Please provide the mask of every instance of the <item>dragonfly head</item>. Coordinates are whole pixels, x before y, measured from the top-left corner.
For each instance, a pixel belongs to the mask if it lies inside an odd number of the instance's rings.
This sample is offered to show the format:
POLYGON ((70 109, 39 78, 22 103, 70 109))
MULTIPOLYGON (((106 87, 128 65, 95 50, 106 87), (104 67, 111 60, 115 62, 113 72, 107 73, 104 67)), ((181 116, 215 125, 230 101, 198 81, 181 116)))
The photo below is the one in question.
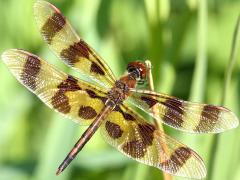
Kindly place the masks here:
POLYGON ((130 62, 127 67, 128 74, 130 74, 136 79, 138 84, 143 84, 145 82, 146 78, 147 68, 145 63, 138 61, 133 61, 135 62, 130 62))

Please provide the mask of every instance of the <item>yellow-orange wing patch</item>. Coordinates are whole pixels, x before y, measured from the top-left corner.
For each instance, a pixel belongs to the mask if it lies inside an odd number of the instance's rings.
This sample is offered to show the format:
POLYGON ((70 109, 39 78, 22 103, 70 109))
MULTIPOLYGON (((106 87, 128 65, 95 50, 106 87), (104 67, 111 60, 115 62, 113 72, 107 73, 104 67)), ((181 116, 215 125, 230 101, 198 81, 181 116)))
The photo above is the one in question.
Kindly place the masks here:
POLYGON ((104 87, 112 87, 115 81, 115 77, 110 69, 104 61, 86 42, 80 39, 70 24, 62 14, 56 7, 49 3, 45 1, 37 1, 34 5, 34 13, 37 24, 44 39, 55 53, 59 57, 68 65, 75 68, 81 72, 87 75, 91 78, 96 81, 104 87))
POLYGON ((31 91, 35 94, 47 105, 51 108, 57 111, 79 123, 84 124, 90 124, 101 110, 104 106, 105 98, 106 94, 97 88, 91 85, 72 76, 59 71, 45 61, 41 60, 39 57, 22 50, 13 49, 3 52, 2 58, 4 62, 10 70, 15 77, 25 86, 31 91))
POLYGON ((206 176, 206 170, 204 164, 202 160, 194 151, 158 130, 152 125, 143 120, 143 118, 138 115, 133 111, 123 105, 118 108, 114 111, 110 113, 101 126, 101 133, 105 140, 124 154, 142 163, 152 166, 156 167, 167 172, 168 173, 180 176, 191 178, 202 178, 206 176))
POLYGON ((224 107, 205 104, 195 103, 182 100, 175 97, 146 90, 137 90, 136 92, 132 92, 132 96, 127 101, 134 105, 146 112, 152 116, 156 119, 161 121, 170 126, 183 131, 194 133, 218 133, 230 129, 237 127, 239 123, 239 121, 235 114, 228 109, 224 107), (151 113, 154 106, 158 111, 158 113, 151 113))

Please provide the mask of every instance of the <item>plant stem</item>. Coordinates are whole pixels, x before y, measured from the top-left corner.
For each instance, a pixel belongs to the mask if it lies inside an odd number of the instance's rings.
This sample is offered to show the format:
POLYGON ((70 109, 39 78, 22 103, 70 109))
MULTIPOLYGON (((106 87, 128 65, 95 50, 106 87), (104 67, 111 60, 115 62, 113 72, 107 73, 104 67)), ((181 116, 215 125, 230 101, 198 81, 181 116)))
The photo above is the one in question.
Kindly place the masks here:
MULTIPOLYGON (((226 69, 224 82, 223 87, 222 97, 221 101, 221 105, 225 105, 228 89, 232 75, 233 69, 237 61, 237 50, 239 49, 240 35, 240 16, 239 14, 237 21, 234 32, 232 42, 231 50, 230 54, 229 61, 228 65, 226 69)), ((213 179, 213 174, 214 166, 216 159, 218 147, 218 144, 220 137, 221 136, 217 135, 213 137, 213 141, 210 154, 209 167, 208 166, 209 174, 209 180, 213 179)))
MULTIPOLYGON (((151 67, 151 62, 148 60, 146 60, 145 63, 146 64, 148 68, 147 75, 148 80, 149 88, 151 91, 154 91, 154 86, 152 74, 151 68, 152 66, 151 67)), ((154 117, 154 123, 158 130, 162 131, 163 133, 164 131, 164 130, 161 122, 157 120, 154 117)), ((163 174, 164 180, 172 180, 172 176, 170 174, 163 172, 163 174)), ((159 116, 159 112, 158 108, 153 106, 152 109, 152 111, 155 116, 159 116)), ((163 149, 166 153, 168 151, 168 147, 167 146, 164 142, 166 141, 163 138, 163 143, 160 143, 164 145, 163 149)))
POLYGON ((237 50, 239 46, 240 38, 240 16, 239 14, 237 21, 233 36, 232 44, 231 49, 230 57, 229 61, 228 66, 225 73, 225 78, 223 88, 221 104, 223 105, 225 104, 228 88, 229 87, 232 74, 235 63, 236 65, 237 57, 237 50))
POLYGON ((197 56, 194 74, 191 88, 190 99, 191 101, 195 101, 199 102, 203 100, 204 90, 203 92, 205 85, 205 81, 207 65, 207 61, 206 54, 207 48, 206 44, 207 36, 206 38, 207 30, 207 4, 206 0, 201 0, 200 2, 199 0, 198 20, 198 39, 197 56))

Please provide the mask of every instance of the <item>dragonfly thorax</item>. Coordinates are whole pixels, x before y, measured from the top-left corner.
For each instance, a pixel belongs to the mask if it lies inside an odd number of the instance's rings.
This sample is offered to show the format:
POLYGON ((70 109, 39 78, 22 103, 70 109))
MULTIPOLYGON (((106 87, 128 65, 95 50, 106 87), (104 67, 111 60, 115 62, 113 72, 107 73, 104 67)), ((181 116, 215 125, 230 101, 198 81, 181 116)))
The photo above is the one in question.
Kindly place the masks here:
POLYGON ((106 101, 106 105, 109 105, 113 107, 120 104, 128 97, 130 93, 129 92, 129 88, 134 88, 136 85, 136 79, 130 74, 127 75, 122 77, 118 80, 116 81, 114 86, 112 87, 108 93, 108 100, 106 101))

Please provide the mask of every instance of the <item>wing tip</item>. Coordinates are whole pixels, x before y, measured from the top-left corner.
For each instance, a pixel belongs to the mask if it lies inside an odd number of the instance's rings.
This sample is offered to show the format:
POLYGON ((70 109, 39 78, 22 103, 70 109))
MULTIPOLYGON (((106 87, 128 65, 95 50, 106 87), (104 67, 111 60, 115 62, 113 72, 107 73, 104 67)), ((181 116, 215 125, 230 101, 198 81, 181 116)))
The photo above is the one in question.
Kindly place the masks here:
POLYGON ((42 10, 47 7, 51 6, 53 5, 48 2, 43 0, 37 0, 33 5, 33 11, 35 18, 39 16, 41 11, 42 10))
POLYGON ((222 112, 221 119, 223 119, 225 123, 223 124, 226 126, 226 130, 234 129, 234 128, 238 127, 239 123, 239 120, 235 113, 233 113, 233 112, 229 110, 230 111, 228 111, 224 113, 223 114, 222 112))
POLYGON ((232 128, 237 128, 239 125, 239 120, 237 116, 232 112, 233 117, 233 121, 232 126, 233 124, 232 128))
POLYGON ((13 55, 13 53, 18 49, 8 49, 4 51, 1 55, 1 59, 5 62, 9 59, 9 57, 13 55))
POLYGON ((197 160, 198 158, 199 166, 199 171, 197 176, 195 177, 192 178, 198 179, 202 179, 206 178, 207 174, 207 169, 202 158, 194 151, 194 155, 197 160))
POLYGON ((197 172, 196 170, 195 173, 190 172, 190 174, 186 174, 182 176, 185 176, 187 178, 202 179, 206 178, 207 174, 207 169, 203 160, 200 155, 198 155, 195 151, 191 149, 192 156, 193 157, 188 160, 190 160, 190 162, 189 166, 191 166, 191 159, 194 161, 197 168, 197 172))
POLYGON ((36 0, 34 3, 33 7, 36 8, 40 6, 50 4, 49 2, 42 0, 36 0))
POLYGON ((175 174, 175 175, 187 178, 199 179, 203 179, 206 178, 207 174, 207 169, 205 165, 203 160, 202 159, 195 151, 191 150, 192 156, 189 160, 189 164, 186 166, 190 167, 187 169, 192 169, 190 168, 191 164, 196 166, 194 167, 197 168, 193 171, 188 171, 181 173, 181 170, 178 175, 178 173, 175 174))
MULTIPOLYGON (((201 158, 197 155, 197 157, 194 155, 195 158, 199 160, 197 164, 196 165, 196 160, 195 162, 195 166, 196 166, 194 171, 190 172, 191 171, 181 171, 181 170, 177 172, 174 173, 165 169, 160 168, 162 167, 156 167, 161 170, 162 170, 162 171, 172 175, 175 176, 186 178, 197 179, 202 179, 206 178, 207 174, 207 169, 204 163, 201 158), (199 157, 200 159, 197 158, 199 157), (196 169, 197 166, 197 171, 196 169)), ((187 168, 190 169, 190 168, 191 167, 187 168)))
POLYGON ((42 8, 47 7, 54 10, 58 12, 60 12, 60 10, 52 4, 50 2, 42 0, 38 0, 34 3, 33 7, 34 11, 34 14, 38 12, 39 12, 39 8, 42 8))
POLYGON ((36 14, 39 10, 39 8, 45 6, 48 2, 42 0, 38 0, 33 4, 33 8, 34 12, 33 10, 34 14, 35 16, 36 14))
POLYGON ((62 15, 61 11, 59 9, 49 2, 42 0, 37 0, 33 5, 33 12, 35 20, 37 23, 38 28, 41 28, 49 17, 54 13, 56 12, 62 15))
POLYGON ((34 55, 22 49, 9 49, 5 50, 1 55, 1 58, 6 65, 8 61, 12 59, 21 54, 22 55, 34 55))

